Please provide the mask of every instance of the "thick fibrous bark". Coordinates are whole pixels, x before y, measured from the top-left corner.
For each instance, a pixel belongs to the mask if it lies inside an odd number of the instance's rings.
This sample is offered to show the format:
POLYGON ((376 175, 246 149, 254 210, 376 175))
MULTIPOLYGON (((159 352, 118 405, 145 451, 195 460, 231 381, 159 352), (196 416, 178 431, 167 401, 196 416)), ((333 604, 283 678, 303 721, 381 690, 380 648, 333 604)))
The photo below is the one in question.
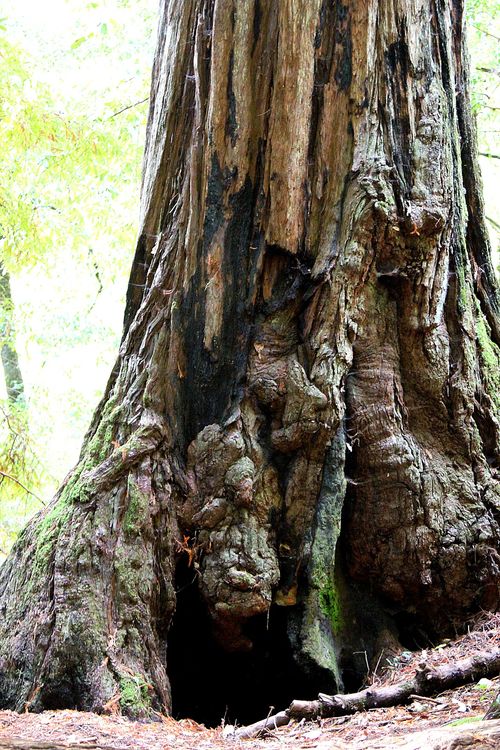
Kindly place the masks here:
POLYGON ((165 644, 176 603, 174 570, 178 561, 189 563, 219 643, 236 652, 252 648, 251 626, 264 630, 270 606, 282 609, 294 658, 304 671, 322 678, 325 690, 342 688, 342 669, 357 669, 352 652, 365 650, 369 657, 393 636, 394 622, 411 622, 440 633, 462 622, 469 611, 497 606, 500 571, 498 485, 494 483, 498 446, 498 299, 484 229, 468 97, 461 0, 278 0, 186 0, 164 3, 155 62, 144 167, 140 235, 130 281, 122 346, 103 401, 95 415, 78 463, 51 506, 26 529, 0 573, 0 704, 34 709, 65 705, 99 709, 119 694, 122 708, 130 713, 171 705, 165 644))

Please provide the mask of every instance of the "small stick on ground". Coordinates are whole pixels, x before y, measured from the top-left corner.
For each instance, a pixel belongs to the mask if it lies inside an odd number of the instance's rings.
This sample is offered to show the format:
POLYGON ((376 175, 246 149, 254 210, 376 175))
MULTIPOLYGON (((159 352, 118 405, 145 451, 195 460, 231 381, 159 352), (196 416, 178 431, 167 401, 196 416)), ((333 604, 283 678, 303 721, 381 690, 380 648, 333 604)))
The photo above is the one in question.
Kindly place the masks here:
POLYGON ((424 696, 416 694, 412 694, 408 697, 411 699, 423 700, 434 704, 441 705, 442 705, 441 701, 438 700, 428 696, 424 696))

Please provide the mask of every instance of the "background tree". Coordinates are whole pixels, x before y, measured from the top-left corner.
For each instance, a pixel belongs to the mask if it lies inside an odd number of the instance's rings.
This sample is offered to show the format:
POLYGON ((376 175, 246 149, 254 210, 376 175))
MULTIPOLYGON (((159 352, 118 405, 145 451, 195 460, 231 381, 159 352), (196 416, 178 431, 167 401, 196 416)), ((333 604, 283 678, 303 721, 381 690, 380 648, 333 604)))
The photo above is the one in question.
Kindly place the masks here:
MULTIPOLYGON (((1 704, 32 709, 68 706, 99 709, 116 701, 129 713, 171 708, 170 677, 180 703, 194 686, 181 682, 193 656, 199 679, 214 680, 210 659, 231 651, 219 674, 254 685, 273 672, 293 690, 293 679, 327 691, 353 680, 360 671, 354 652, 365 651, 368 658, 396 638, 414 643, 419 634, 448 633, 476 609, 497 606, 499 570, 498 487, 495 476, 498 445, 498 298, 482 211, 460 3, 365 2, 232 3, 191 1, 163 4, 154 69, 143 178, 140 233, 128 291, 123 342, 103 400, 96 411, 78 462, 51 505, 26 528, 0 574, 1 704), (203 642, 198 653, 192 634, 203 642)), ((218 683, 214 697, 226 700, 218 683)))
POLYGON ((0 264, 0 307, 2 314, 1 328, 2 334, 1 356, 6 390, 8 401, 11 405, 24 401, 24 385, 15 344, 15 335, 13 319, 13 305, 9 274, 0 264))
POLYGON ((489 2, 482 0, 471 0, 466 4, 468 27, 468 40, 471 57, 471 99, 473 114, 477 123, 480 164, 483 177, 486 218, 489 227, 493 245, 493 255, 498 270, 499 260, 500 218, 492 185, 498 184, 500 177, 500 163, 497 157, 500 151, 499 126, 500 98, 500 55, 498 42, 500 38, 500 3, 496 0, 489 2))

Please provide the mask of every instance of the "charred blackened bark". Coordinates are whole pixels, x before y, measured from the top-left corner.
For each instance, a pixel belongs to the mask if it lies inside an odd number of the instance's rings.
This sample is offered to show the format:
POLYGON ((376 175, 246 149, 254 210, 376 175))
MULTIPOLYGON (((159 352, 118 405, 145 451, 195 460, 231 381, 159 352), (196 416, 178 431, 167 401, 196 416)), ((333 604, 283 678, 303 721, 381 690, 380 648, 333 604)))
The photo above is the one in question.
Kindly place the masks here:
MULTIPOLYGON (((171 708, 167 646, 176 604, 176 566, 210 620, 216 647, 239 654, 255 649, 255 662, 265 669, 265 634, 278 620, 294 666, 326 692, 354 682, 358 668, 354 652, 372 654, 398 636, 398 624, 440 634, 460 625, 473 610, 497 606, 499 577, 498 412, 498 301, 484 228, 468 100, 461 3, 457 0, 307 0, 285 1, 186 0, 164 4, 154 71, 144 167, 140 236, 129 289, 124 334, 117 363, 82 449, 81 458, 51 506, 28 526, 1 572, 0 702, 21 709, 66 706, 101 709, 118 702, 126 713, 171 708)), ((176 636, 175 649, 190 648, 176 636)))

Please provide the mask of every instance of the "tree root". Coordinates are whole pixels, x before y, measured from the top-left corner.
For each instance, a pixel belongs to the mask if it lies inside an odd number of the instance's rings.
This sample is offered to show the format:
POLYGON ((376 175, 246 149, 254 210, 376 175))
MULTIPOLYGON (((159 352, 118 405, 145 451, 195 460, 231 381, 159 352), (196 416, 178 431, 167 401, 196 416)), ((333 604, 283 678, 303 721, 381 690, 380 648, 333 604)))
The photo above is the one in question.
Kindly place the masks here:
POLYGON ((474 681, 482 677, 488 677, 500 674, 500 648, 496 648, 486 653, 479 653, 452 663, 436 667, 431 667, 424 663, 420 664, 413 678, 397 684, 379 687, 369 687, 356 693, 331 695, 319 694, 317 699, 312 701, 294 700, 287 709, 254 724, 235 730, 234 735, 241 739, 257 737, 262 733, 287 724, 292 720, 326 718, 352 714, 374 708, 380 708, 404 704, 415 694, 425 697, 474 681))

